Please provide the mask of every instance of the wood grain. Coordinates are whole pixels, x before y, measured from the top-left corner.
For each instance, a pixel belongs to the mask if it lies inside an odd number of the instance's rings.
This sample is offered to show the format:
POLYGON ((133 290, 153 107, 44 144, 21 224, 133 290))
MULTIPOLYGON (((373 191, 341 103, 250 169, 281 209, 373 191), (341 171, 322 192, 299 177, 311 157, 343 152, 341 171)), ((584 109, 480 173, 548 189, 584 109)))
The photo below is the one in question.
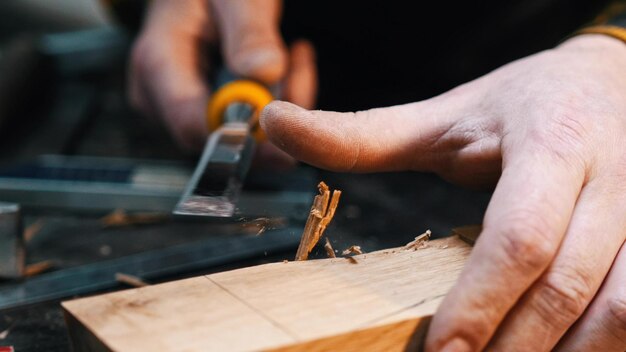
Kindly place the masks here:
POLYGON ((425 318, 432 315, 457 278, 472 248, 456 236, 431 242, 418 250, 397 248, 354 256, 356 264, 342 258, 269 264, 71 301, 63 303, 74 344, 78 351, 87 350, 142 351, 153 350, 200 351, 322 351, 405 350, 411 346, 418 346, 427 326, 425 318))

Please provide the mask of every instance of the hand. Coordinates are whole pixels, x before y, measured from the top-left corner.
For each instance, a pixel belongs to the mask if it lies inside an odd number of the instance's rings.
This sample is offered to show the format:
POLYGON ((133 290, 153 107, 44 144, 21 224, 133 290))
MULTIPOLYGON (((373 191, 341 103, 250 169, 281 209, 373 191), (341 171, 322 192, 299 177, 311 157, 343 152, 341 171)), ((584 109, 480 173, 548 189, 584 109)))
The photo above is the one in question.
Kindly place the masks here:
POLYGON ((624 351, 626 345, 626 126, 626 45, 610 37, 587 35, 571 39, 558 47, 509 64, 483 77, 432 99, 410 104, 350 113, 308 111, 284 102, 271 103, 262 113, 261 124, 273 142, 296 158, 320 167, 334 170, 359 172, 408 170, 433 171, 454 182, 476 186, 497 185, 484 219, 484 229, 460 278, 441 305, 431 325, 427 345, 428 351, 477 351, 481 350, 516 351, 624 351))
MULTIPOLYGON (((307 108, 313 108, 317 81, 313 46, 305 41, 295 42, 288 52, 278 30, 281 8, 280 0, 153 0, 142 31, 133 48, 129 78, 129 93, 131 104, 146 115, 159 117, 163 120, 180 145, 188 149, 201 149, 206 140, 207 132, 205 117, 210 92, 207 82, 208 73, 211 68, 209 49, 220 44, 225 61, 231 71, 241 76, 258 80, 268 84, 284 81, 283 98, 307 108)), ((269 142, 259 153, 268 155, 269 142)))

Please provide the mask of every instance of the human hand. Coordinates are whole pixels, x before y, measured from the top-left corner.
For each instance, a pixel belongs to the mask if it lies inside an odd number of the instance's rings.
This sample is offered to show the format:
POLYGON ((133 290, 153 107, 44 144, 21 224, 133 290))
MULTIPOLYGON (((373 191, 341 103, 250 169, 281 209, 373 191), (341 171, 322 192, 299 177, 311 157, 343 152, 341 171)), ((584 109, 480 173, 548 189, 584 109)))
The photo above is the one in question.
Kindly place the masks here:
MULTIPOLYGON (((205 119, 210 90, 207 84, 208 73, 212 68, 209 55, 210 49, 220 45, 226 64, 231 71, 239 76, 258 80, 269 85, 283 81, 283 98, 304 107, 312 108, 315 100, 317 80, 313 46, 305 41, 296 41, 288 51, 278 30, 282 2, 278 0, 153 0, 147 15, 143 29, 133 48, 129 77, 129 96, 132 105, 144 114, 161 118, 181 146, 187 149, 200 149, 204 144, 208 133, 205 119)), ((259 153, 269 158, 277 156, 268 142, 261 147, 259 153)))
POLYGON ((497 185, 484 219, 483 231, 459 280, 443 301, 431 324, 426 346, 429 351, 477 351, 485 349, 503 351, 625 351, 626 345, 626 132, 626 45, 612 38, 595 35, 584 35, 569 40, 558 47, 509 64, 485 76, 432 99, 415 103, 352 113, 308 111, 284 102, 272 102, 262 113, 261 124, 272 141, 297 159, 330 170, 360 172, 408 170, 432 171, 456 183, 477 186, 497 185))

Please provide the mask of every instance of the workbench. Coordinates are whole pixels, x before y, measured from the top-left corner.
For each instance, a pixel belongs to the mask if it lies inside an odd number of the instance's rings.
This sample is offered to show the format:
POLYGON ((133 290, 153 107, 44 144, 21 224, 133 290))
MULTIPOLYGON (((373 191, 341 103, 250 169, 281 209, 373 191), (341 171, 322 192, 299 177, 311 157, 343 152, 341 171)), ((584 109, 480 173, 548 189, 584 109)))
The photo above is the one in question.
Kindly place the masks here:
MULTIPOLYGON (((46 99, 39 101, 22 114, 20 126, 1 132, 0 160, 4 163, 29 159, 42 154, 58 154, 183 161, 193 165, 196 156, 181 153, 163 127, 132 112, 125 100, 125 60, 118 60, 104 71, 89 75, 57 74, 48 82, 46 99), (73 126, 72 133, 68 133, 68 123, 73 126)), ((427 229, 431 229, 435 237, 448 234, 456 226, 480 222, 490 194, 463 190, 450 185, 430 174, 400 173, 362 175, 346 175, 317 171, 317 179, 343 191, 341 203, 327 234, 333 241, 333 247, 341 249, 357 243, 366 251, 402 246, 427 229), (384 238, 378 237, 381 232, 389 235, 384 238)), ((68 268, 152 248, 166 247, 195 240, 204 236, 202 227, 195 223, 169 222, 162 224, 111 229, 102 228, 100 218, 103 214, 82 214, 78 212, 43 212, 25 210, 24 217, 26 226, 40 220, 43 228, 28 245, 29 263, 52 259, 58 268, 68 268)), ((11 345, 18 351, 67 351, 70 346, 58 299, 25 307, 0 311, 0 346, 11 345)), ((172 276, 164 276, 149 283, 154 283, 287 259, 293 259, 294 249, 207 267, 172 276)), ((324 257, 324 250, 315 250, 312 257, 324 257)), ((121 284, 107 291, 129 288, 121 284)), ((316 182, 309 186, 315 193, 316 182)), ((8 283, 0 281, 0 288, 8 283)))

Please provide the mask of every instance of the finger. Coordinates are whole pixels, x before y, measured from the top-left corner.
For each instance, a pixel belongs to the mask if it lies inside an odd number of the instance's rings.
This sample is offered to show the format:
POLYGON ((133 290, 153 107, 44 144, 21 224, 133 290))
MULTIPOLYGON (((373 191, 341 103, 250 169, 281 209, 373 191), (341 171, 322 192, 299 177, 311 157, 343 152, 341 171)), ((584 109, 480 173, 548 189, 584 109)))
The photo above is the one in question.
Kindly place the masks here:
POLYGON ((204 80, 206 63, 203 48, 210 39, 211 31, 206 28, 209 9, 203 1, 188 1, 184 2, 156 1, 151 7, 145 27, 132 52, 129 81, 131 103, 146 115, 161 117, 179 144, 185 148, 192 149, 201 148, 206 137, 205 110, 209 92, 204 80), (180 18, 187 19, 181 22, 180 18))
POLYGON ((507 317, 489 347, 497 351, 514 350, 521 348, 536 351, 550 351, 583 313, 601 285, 626 237, 626 213, 614 209, 626 209, 626 201, 622 194, 608 191, 617 188, 600 180, 595 180, 585 186, 579 198, 565 237, 554 261, 542 276, 524 296, 507 317))
POLYGON ((284 76, 287 68, 287 52, 279 32, 279 24, 282 2, 278 0, 212 0, 212 4, 214 8, 219 29, 223 38, 222 47, 227 65, 233 72, 244 77, 257 79, 269 84, 277 82, 284 76))
MULTIPOLYGON (((456 140, 452 128, 463 118, 464 101, 450 99, 436 98, 428 101, 351 113, 343 113, 305 110, 295 105, 283 102, 273 102, 264 109, 261 115, 261 125, 273 143, 297 159, 315 166, 336 171, 366 172, 371 171, 418 170, 439 171, 449 166, 452 160, 460 154, 459 150, 473 142, 472 138, 456 140)), ((483 146, 485 150, 497 148, 497 143, 486 142, 483 146)))
POLYGON ((431 324, 427 342, 427 351, 478 351, 484 348, 505 316, 523 294, 548 266, 556 253, 565 232, 583 181, 583 175, 575 170, 570 164, 560 157, 553 157, 545 152, 514 149, 515 153, 505 150, 503 172, 485 215, 483 231, 459 280, 443 301, 431 324))
POLYGON ((201 147, 206 136, 207 127, 204 117, 209 92, 205 82, 201 79, 203 75, 200 69, 196 58, 199 54, 195 44, 173 38, 161 37, 158 47, 146 48, 151 54, 144 56, 139 54, 135 60, 142 61, 142 65, 137 68, 142 76, 141 83, 147 103, 152 108, 150 112, 157 112, 158 116, 163 120, 179 144, 185 148, 194 149, 201 147))
POLYGON ((555 350, 559 351, 594 351, 621 352, 626 350, 626 245, 623 245, 610 273, 599 294, 581 320, 570 330, 555 350))
POLYGON ((305 40, 300 40, 293 43, 290 49, 289 58, 289 68, 285 82, 283 99, 307 109, 312 109, 315 105, 317 90, 317 68, 314 48, 311 43, 305 40))
MULTIPOLYGON (((592 351, 621 352, 626 351, 626 244, 623 244, 609 274, 596 297, 583 316, 567 333, 555 350, 560 351, 592 351)), ((626 224, 622 223, 622 235, 626 228, 626 224)))

